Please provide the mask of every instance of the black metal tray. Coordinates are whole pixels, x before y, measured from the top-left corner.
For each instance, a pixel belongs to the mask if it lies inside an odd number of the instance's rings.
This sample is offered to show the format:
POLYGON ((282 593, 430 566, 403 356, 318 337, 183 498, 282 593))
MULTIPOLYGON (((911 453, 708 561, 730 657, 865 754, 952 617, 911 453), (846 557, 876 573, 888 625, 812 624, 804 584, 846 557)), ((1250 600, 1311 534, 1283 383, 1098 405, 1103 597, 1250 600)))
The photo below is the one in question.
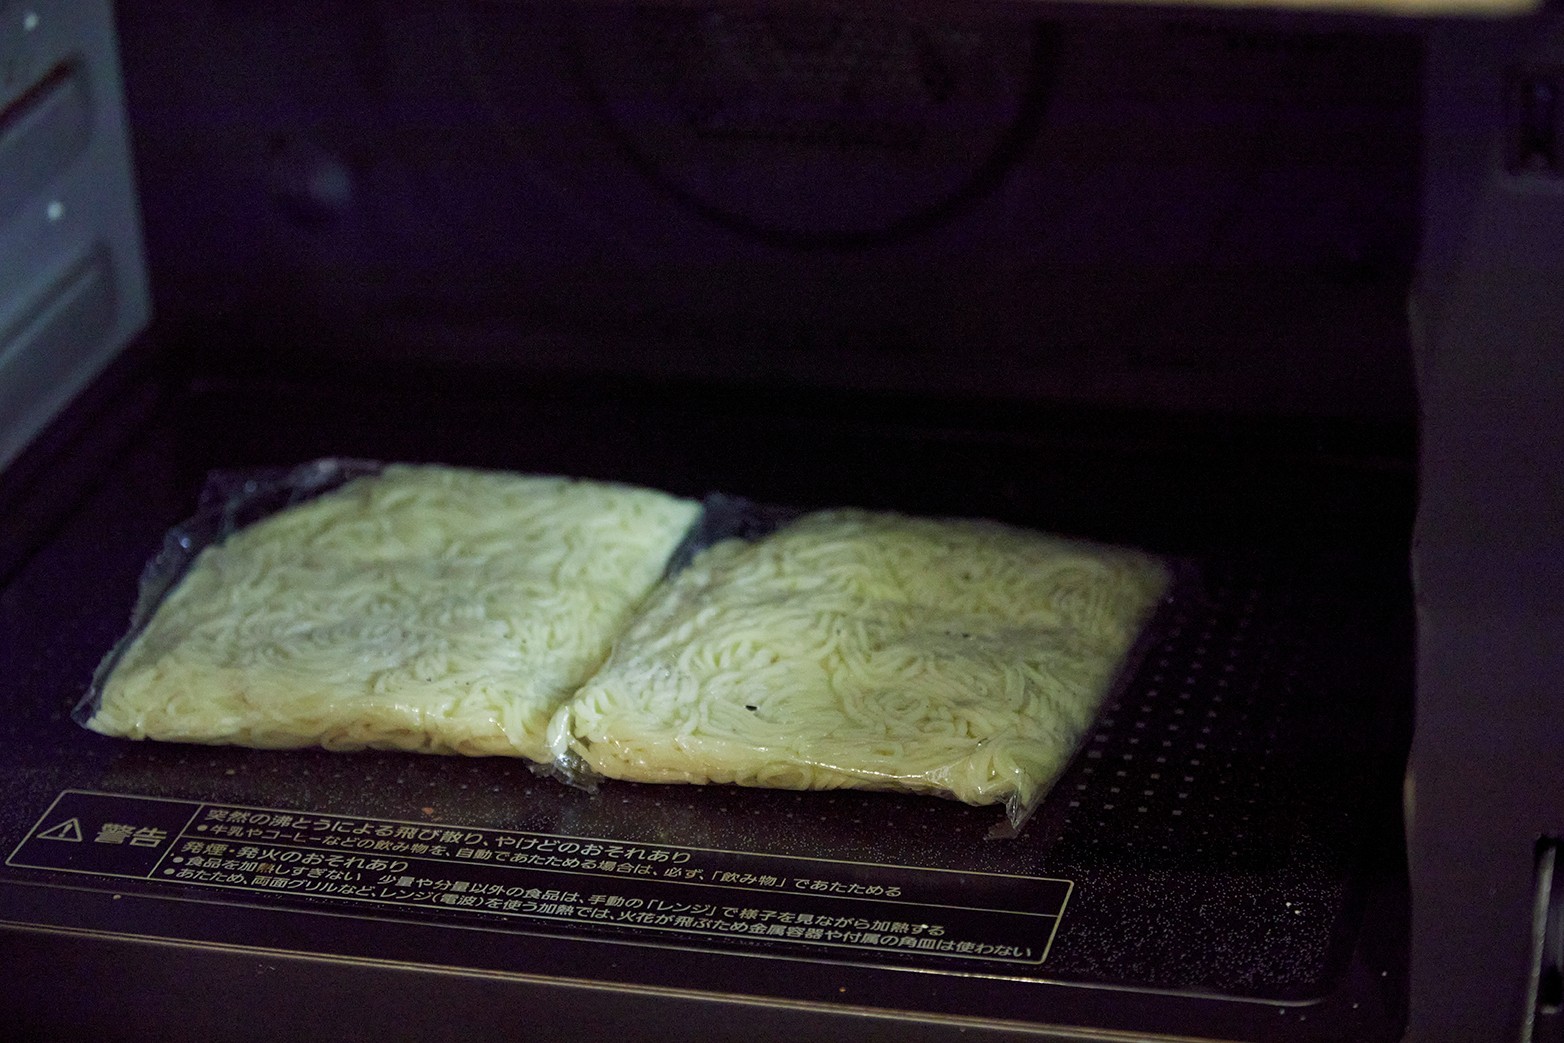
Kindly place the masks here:
MULTIPOLYGON (((64 947, 119 1000, 149 973, 123 951, 150 939, 178 946, 172 962, 215 981, 250 963, 316 966, 276 978, 315 997, 356 982, 400 983, 385 1008, 416 1025, 447 990, 483 996, 491 1018, 586 988, 609 1020, 668 1027, 731 1003, 746 1014, 701 1023, 708 1037, 863 1035, 863 1025, 902 1025, 895 1035, 1017 1031, 1311 1040, 1397 1038, 1403 1020, 1406 911, 1398 800, 1411 681, 1410 593, 1393 545, 1371 539, 1322 551, 1309 526, 1344 525, 1342 518, 1225 518, 1245 539, 1200 530, 1187 506, 1158 516, 1120 514, 1121 502, 1156 491, 1125 489, 1107 468, 1065 508, 1049 509, 1049 455, 1069 455, 1077 471, 1116 454, 1009 431, 1009 511, 986 482, 993 458, 935 490, 864 480, 858 501, 948 512, 963 495, 979 512, 1197 555, 1203 576, 1019 840, 985 840, 996 813, 948 802, 870 793, 794 793, 608 783, 591 795, 535 778, 517 761, 124 743, 90 734, 69 721, 69 710, 125 624, 140 567, 169 524, 187 512, 204 468, 292 462, 320 451, 537 467, 649 481, 687 493, 697 480, 790 501, 834 497, 873 438, 901 448, 885 470, 894 478, 953 450, 937 430, 816 413, 809 437, 772 449, 777 419, 716 402, 697 412, 647 394, 620 425, 660 436, 632 444, 585 434, 606 391, 532 395, 523 421, 495 425, 484 396, 444 402, 454 427, 408 431, 405 387, 335 390, 220 380, 180 388, 0 595, 0 667, 7 679, 0 747, 12 797, 0 811, 0 913, 8 971, 41 983, 48 973, 33 957, 64 947), (422 852, 380 876, 461 878, 476 897, 515 894, 528 907, 272 887, 244 868, 243 845, 343 857, 365 853, 275 827, 281 817, 393 840, 435 831, 469 837, 466 860, 422 852), (706 926, 587 914, 585 909, 635 901, 716 909, 706 926), (703 879, 637 879, 603 866, 602 850, 664 853, 653 868, 701 867, 703 879), (729 438, 733 467, 709 467, 712 427, 748 432, 749 478, 729 438), (576 864, 493 861, 499 851, 572 843, 576 864), (106 825, 136 826, 145 807, 143 843, 100 841, 106 825), (779 928, 770 934, 736 925, 746 909, 779 928), (268 408, 289 418, 269 429, 249 421, 268 408), (786 459, 820 479, 810 487, 779 466, 786 459), (481 445, 467 439, 466 425, 496 433, 481 445), (596 845, 596 864, 583 869, 579 845, 596 845)), ((59 1008, 22 990, 0 1005, 44 1034, 60 1028, 59 1008)), ((279 1014, 227 1027, 239 1039, 288 1023, 279 1014)), ((353 1039, 391 1013, 355 1020, 326 1012, 353 1039)), ((80 1024, 107 1023, 111 1010, 78 1000, 80 1024)), ((278 998, 260 979, 232 1007, 278 998)), ((149 996, 135 1002, 143 1017, 171 1014, 149 996)), ((559 1023, 549 1033, 574 1039, 586 1029, 559 1023)), ((1301 497, 1322 489, 1293 473, 1301 497)))

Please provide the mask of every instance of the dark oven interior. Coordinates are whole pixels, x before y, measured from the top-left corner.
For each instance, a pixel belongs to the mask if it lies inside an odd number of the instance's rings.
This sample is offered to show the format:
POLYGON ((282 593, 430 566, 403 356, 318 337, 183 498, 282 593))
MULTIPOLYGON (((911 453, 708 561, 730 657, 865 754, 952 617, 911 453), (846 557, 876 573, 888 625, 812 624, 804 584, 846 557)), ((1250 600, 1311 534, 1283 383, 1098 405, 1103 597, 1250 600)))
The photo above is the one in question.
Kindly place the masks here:
MULTIPOLYGON (((938 1037, 1056 1031, 1054 1038, 1395 1039, 1406 1023, 1408 899, 1400 791, 1412 721, 1413 612, 1408 560, 1416 491, 1417 408, 1405 305, 1420 244, 1423 37, 1402 22, 982 6, 650 7, 464 2, 213 3, 119 4, 117 28, 155 322, 0 478, 8 504, 0 659, 6 666, 6 920, 24 924, 9 971, 42 997, 58 960, 94 975, 94 996, 17 1008, 45 1036, 109 1025, 132 1010, 167 1037, 285 1035, 328 1020, 340 1038, 494 1032, 523 1018, 567 1039, 698 1022, 710 1038, 938 1037), (282 465, 328 456, 432 461, 626 480, 695 496, 718 490, 794 506, 858 505, 1010 522, 1150 548, 1189 566, 1164 629, 1019 840, 984 840, 994 816, 977 808, 877 794, 805 794, 609 785, 589 796, 495 760, 121 743, 84 732, 68 713, 127 621, 141 567, 214 470, 282 465), (760 942, 712 944, 444 909, 371 908, 72 870, 36 836, 64 790, 659 845, 1072 882, 1044 961, 1023 967, 760 942), (372 988, 378 1009, 334 1005, 372 988)), ((970 894, 926 883, 924 919, 970 894)))

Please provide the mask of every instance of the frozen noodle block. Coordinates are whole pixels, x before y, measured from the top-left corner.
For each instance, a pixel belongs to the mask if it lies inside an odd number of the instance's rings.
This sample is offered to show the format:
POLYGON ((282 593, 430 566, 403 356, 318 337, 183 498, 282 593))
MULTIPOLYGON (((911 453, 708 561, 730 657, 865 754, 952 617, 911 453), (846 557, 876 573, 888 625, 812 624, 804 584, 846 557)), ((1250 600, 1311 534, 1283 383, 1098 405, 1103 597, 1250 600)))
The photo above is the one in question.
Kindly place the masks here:
POLYGON ((556 757, 576 758, 603 776, 650 782, 723 783, 797 789, 852 787, 936 793, 974 804, 1006 803, 1013 821, 1052 785, 1094 717, 1143 625, 1170 582, 1163 564, 1138 552, 1079 543, 981 521, 943 521, 843 510, 811 514, 754 543, 732 540, 712 546, 653 596, 605 665, 559 713, 550 729, 556 757))
POLYGON ((204 550, 109 673, 88 727, 111 736, 268 747, 386 748, 445 753, 513 755, 546 760, 546 725, 559 704, 598 667, 697 515, 698 505, 650 490, 592 482, 426 466, 396 465, 261 521, 204 550))

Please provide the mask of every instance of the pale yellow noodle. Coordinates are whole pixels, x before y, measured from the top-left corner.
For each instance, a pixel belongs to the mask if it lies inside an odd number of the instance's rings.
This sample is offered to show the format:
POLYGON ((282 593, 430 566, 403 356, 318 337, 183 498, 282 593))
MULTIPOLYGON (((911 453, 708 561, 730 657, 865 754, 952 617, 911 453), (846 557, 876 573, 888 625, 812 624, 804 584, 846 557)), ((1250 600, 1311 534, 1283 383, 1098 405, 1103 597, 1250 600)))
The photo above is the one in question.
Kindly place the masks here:
POLYGON ((401 464, 262 521, 205 550, 112 671, 89 727, 116 736, 271 747, 388 748, 433 752, 548 757, 544 733, 553 710, 601 663, 635 607, 652 587, 697 513, 697 505, 653 491, 612 484, 401 464))
POLYGON ((730 541, 709 549, 653 596, 602 669, 557 713, 549 731, 556 758, 574 754, 604 776, 644 781, 715 782, 790 788, 861 787, 936 792, 972 803, 1029 802, 1050 786, 1094 717, 1122 661, 1169 580, 1164 565, 1142 553, 1069 541, 985 522, 941 521, 845 510, 812 514, 755 543, 730 541))

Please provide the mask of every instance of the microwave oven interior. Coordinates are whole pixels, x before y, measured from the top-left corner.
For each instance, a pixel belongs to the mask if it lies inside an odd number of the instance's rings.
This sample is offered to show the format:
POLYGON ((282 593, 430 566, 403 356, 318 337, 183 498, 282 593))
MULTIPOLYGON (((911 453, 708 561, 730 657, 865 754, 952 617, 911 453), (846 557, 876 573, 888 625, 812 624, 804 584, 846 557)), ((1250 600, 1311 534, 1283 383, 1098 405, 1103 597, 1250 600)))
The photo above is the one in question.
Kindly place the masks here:
POLYGON ((1533 891, 1559 801, 1518 802, 1559 766, 1536 748, 1543 637, 1522 626, 1556 609, 1556 519, 1558 286, 1564 67, 1548 17, 1450 23, 1337 13, 935 4, 322 3, 0 3, 0 700, 0 853, 0 1009, 19 1038, 469 1038, 528 1032, 555 1038, 1269 1040, 1495 1039, 1553 1032, 1547 965, 1559 918, 1533 891), (1181 564, 1174 595, 1063 777, 1017 838, 990 839, 998 812, 920 797, 609 784, 578 792, 507 760, 121 742, 75 725, 70 712, 128 622, 142 569, 215 471, 248 473, 323 458, 430 461, 638 482, 695 497, 718 491, 797 508, 848 505, 1001 521, 1148 548, 1181 564), (1493 619, 1473 610, 1519 574, 1493 619))

